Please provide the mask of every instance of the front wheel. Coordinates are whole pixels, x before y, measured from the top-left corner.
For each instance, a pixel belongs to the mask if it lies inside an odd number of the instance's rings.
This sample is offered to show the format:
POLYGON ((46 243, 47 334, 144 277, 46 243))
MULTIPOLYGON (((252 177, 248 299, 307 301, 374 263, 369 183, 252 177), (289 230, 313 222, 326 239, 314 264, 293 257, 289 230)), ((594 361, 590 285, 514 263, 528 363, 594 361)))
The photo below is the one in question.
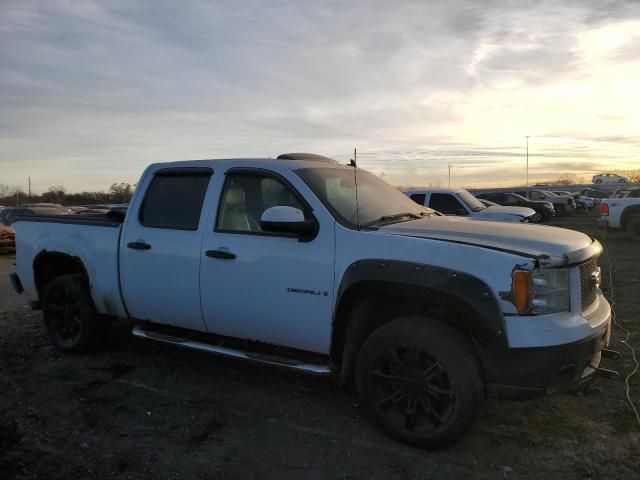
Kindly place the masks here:
POLYGON ((541 213, 537 212, 531 216, 531 223, 540 223, 543 219, 543 217, 541 213))
POLYGON ((85 276, 79 274, 61 275, 51 281, 46 289, 42 306, 44 323, 48 334, 54 346, 62 351, 70 353, 83 353, 94 349, 101 343, 105 336, 108 323, 106 319, 96 311, 91 297, 88 283, 85 276))
POLYGON ((408 317, 395 320, 379 328, 366 339, 358 355, 356 369, 356 386, 360 397, 374 421, 390 436, 402 442, 431 449, 442 448, 458 440, 468 429, 478 413, 484 394, 484 388, 479 365, 471 345, 461 333, 443 322, 425 317, 408 317))

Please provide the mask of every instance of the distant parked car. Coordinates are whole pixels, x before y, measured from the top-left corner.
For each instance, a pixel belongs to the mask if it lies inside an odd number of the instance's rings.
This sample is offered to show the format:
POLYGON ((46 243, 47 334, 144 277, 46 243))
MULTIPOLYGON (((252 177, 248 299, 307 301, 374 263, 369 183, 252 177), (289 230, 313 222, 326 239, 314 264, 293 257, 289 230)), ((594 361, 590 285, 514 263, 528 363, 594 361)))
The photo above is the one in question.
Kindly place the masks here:
POLYGON ((593 176, 592 181, 594 184, 613 183, 628 183, 631 181, 628 177, 610 173, 604 173, 593 176))
POLYGON ((417 203, 430 208, 446 215, 467 216, 478 219, 511 222, 529 222, 534 223, 540 219, 532 208, 496 206, 485 206, 467 190, 459 188, 451 189, 438 189, 412 190, 404 193, 417 203))
POLYGON ((586 188, 580 192, 580 194, 586 196, 597 199, 601 199, 608 198, 610 197, 610 193, 602 190, 590 188, 586 188))
POLYGON ((107 209, 95 208, 83 208, 85 209, 75 212, 78 215, 104 215, 111 211, 111 210, 107 209))
POLYGON ((580 211, 586 212, 600 204, 600 201, 588 196, 580 194, 579 192, 557 191, 552 191, 552 193, 562 196, 569 196, 574 198, 576 202, 577 210, 580 211))
POLYGON ((15 232, 13 228, 8 226, 0 225, 0 254, 11 254, 15 253, 15 232))
POLYGON ((555 215, 555 210, 552 203, 545 201, 534 201, 513 193, 495 192, 485 192, 475 196, 481 200, 488 200, 494 202, 499 205, 517 207, 527 207, 533 209, 537 214, 537 221, 546 221, 555 215))
POLYGON ((569 214, 575 210, 577 206, 575 199, 571 196, 559 196, 549 191, 533 189, 535 190, 520 190, 511 192, 526 198, 529 200, 538 201, 546 201, 553 204, 555 211, 558 216, 569 214))
POLYGON ((11 226, 18 216, 56 215, 68 215, 69 211, 63 207, 59 208, 51 207, 37 207, 25 208, 19 207, 21 208, 14 208, 3 210, 1 213, 0 220, 4 226, 11 226))

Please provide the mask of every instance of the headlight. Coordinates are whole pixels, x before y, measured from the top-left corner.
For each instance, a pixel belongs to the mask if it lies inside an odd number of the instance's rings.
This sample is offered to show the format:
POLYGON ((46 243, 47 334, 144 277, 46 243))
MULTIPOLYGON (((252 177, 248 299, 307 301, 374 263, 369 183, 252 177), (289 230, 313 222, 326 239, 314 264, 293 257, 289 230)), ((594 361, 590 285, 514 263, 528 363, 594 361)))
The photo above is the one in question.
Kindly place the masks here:
POLYGON ((512 295, 514 303, 519 313, 525 315, 540 315, 570 310, 569 273, 568 269, 544 269, 531 271, 518 270, 514 272, 512 283, 512 295))

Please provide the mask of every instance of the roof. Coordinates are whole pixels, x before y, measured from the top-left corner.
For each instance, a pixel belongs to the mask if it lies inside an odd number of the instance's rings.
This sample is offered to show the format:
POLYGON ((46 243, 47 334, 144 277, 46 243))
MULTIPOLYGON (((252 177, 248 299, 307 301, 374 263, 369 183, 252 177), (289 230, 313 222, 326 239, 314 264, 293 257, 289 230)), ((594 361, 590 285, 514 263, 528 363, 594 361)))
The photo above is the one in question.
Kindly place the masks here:
POLYGON ((422 193, 460 193, 466 190, 462 188, 425 188, 423 189, 411 189, 403 192, 407 194, 422 193))
POLYGON ((269 165, 275 168, 282 167, 293 170, 307 167, 321 163, 324 168, 351 168, 346 165, 328 157, 309 153, 288 153, 277 156, 277 158, 232 158, 189 160, 155 163, 150 166, 152 171, 162 170, 172 168, 216 168, 216 166, 226 168, 240 165, 250 167, 261 167, 269 165))

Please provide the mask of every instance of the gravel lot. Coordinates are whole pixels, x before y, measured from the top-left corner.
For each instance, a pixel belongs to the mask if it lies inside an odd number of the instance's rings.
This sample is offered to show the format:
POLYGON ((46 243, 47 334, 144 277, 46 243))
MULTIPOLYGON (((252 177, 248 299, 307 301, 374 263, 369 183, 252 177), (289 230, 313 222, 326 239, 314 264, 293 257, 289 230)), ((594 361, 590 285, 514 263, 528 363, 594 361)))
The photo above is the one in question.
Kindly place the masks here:
MULTIPOLYGON (((94 356, 68 356, 51 348, 41 325, 40 314, 24 307, 24 299, 12 293, 6 275, 12 268, 12 257, 0 257, 0 475, 3 479, 24 478, 74 479, 78 478, 241 479, 423 479, 485 478, 490 479, 585 479, 590 478, 637 479, 640 471, 640 429, 625 399, 623 378, 633 367, 629 350, 619 343, 622 331, 615 329, 615 346, 624 356, 619 360, 603 360, 603 366, 621 371, 622 378, 599 377, 591 391, 580 395, 556 395, 520 403, 490 399, 470 433, 459 443, 445 451, 427 452, 401 445, 384 437, 367 421, 354 393, 335 389, 326 381, 263 368, 151 343, 128 336, 125 327, 113 334, 106 349, 94 356)), ((604 241, 611 259, 617 319, 633 333, 630 344, 640 346, 640 245, 629 242, 620 234, 608 234, 604 241)), ((577 215, 554 223, 602 237, 595 227, 594 215, 577 215)), ((640 374, 632 379, 632 399, 640 405, 640 374)), ((609 295, 607 256, 601 261, 609 295)))

